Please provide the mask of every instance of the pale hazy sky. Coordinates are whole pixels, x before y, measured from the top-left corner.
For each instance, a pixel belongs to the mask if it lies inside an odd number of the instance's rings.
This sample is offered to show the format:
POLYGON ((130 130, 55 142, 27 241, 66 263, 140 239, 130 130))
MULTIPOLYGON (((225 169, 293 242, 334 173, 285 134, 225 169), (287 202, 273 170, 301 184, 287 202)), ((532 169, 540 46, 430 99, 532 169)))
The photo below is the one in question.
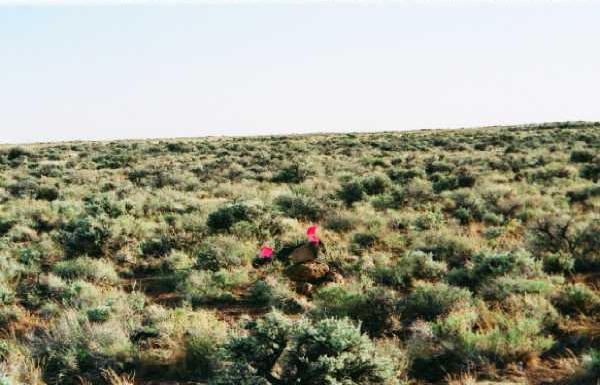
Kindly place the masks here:
POLYGON ((600 1, 502 1, 306 2, 232 2, 108 4, 82 5, 83 0, 57 5, 55 1, 0 0, 0 142, 23 142, 74 139, 97 139, 343 131, 397 130, 567 120, 600 120, 600 1))

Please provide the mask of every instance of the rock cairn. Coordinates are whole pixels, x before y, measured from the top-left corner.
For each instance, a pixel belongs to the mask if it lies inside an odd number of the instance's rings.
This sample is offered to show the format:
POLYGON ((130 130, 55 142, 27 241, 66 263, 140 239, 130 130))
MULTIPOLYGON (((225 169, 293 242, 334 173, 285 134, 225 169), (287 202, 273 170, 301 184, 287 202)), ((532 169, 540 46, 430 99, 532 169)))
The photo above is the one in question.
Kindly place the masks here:
POLYGON ((322 284, 328 282, 343 282, 343 277, 338 273, 332 271, 327 263, 317 260, 319 254, 324 248, 323 242, 316 236, 316 226, 312 226, 307 230, 308 242, 300 245, 290 253, 289 258, 293 264, 289 267, 286 272, 289 278, 296 282, 296 288, 299 293, 307 295, 311 293, 315 285, 322 284))

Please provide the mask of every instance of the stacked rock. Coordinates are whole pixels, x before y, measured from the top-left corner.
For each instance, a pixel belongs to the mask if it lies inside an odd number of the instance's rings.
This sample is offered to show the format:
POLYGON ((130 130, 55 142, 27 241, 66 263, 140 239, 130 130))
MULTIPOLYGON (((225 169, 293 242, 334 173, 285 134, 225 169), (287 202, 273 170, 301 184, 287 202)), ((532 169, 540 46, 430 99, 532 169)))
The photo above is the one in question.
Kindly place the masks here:
POLYGON ((328 264, 317 260, 319 253, 324 247, 322 242, 316 235, 317 225, 308 228, 307 232, 308 242, 302 244, 292 251, 289 257, 294 264, 287 269, 287 274, 290 279, 296 282, 298 291, 303 294, 310 294, 314 285, 317 284, 334 281, 339 282, 343 279, 339 273, 332 272, 328 264))

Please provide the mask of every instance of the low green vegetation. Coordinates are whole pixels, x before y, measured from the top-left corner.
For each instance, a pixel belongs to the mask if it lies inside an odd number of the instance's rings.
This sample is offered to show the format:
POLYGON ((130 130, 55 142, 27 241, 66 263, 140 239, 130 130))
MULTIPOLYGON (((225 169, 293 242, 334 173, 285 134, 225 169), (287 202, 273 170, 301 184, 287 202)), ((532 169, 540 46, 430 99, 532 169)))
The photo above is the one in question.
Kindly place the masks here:
POLYGON ((571 122, 444 131, 100 142, 80 142, 0 147, 0 384, 22 385, 143 384, 277 385, 460 384, 595 384, 600 375, 600 184, 600 124, 571 122), (318 225, 317 238, 308 244, 306 230, 312 224, 318 225), (272 257, 259 257, 263 245, 272 248, 272 257))

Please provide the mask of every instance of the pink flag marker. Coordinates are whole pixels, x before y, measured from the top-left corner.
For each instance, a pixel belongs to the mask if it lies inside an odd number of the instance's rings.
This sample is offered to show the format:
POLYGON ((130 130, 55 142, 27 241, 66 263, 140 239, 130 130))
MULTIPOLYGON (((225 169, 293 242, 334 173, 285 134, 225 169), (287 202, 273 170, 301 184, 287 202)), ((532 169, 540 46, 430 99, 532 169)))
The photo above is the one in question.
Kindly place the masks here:
POLYGON ((309 236, 314 236, 316 232, 317 228, 317 225, 313 225, 308 228, 306 233, 308 237, 309 236))
POLYGON ((260 256, 264 258, 269 258, 271 257, 273 253, 273 249, 267 246, 263 246, 260 250, 260 256))
POLYGON ((313 235, 312 234, 309 238, 309 242, 312 243, 319 243, 319 238, 317 236, 313 235))

